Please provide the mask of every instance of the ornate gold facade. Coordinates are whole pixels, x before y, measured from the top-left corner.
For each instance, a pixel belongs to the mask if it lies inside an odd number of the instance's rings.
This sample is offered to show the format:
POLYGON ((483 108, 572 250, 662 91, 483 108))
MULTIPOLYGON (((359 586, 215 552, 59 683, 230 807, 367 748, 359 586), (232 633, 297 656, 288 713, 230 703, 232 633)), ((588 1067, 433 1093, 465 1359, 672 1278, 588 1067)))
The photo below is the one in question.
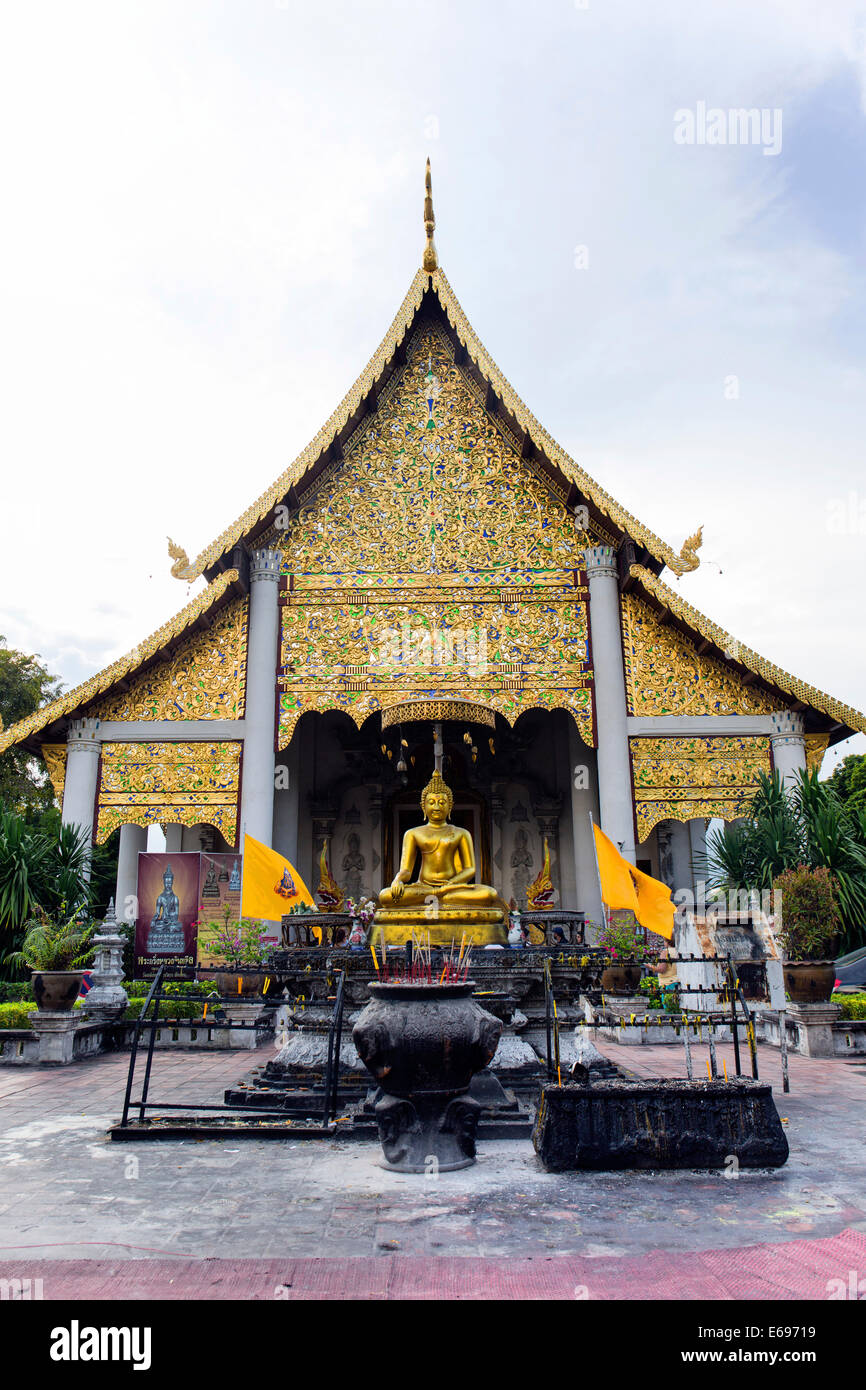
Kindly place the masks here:
POLYGON ((43 743, 41 751, 55 796, 62 807, 67 758, 67 744, 53 744, 43 743))
POLYGON ((93 712, 102 720, 144 720, 241 719, 244 714, 247 620, 248 601, 245 597, 229 603, 219 614, 210 627, 184 640, 168 658, 135 679, 127 691, 117 693, 100 704, 93 712))
POLYGON ((755 792, 758 772, 771 772, 769 737, 696 737, 692 738, 642 737, 629 739, 632 766, 635 810, 639 841, 644 841, 658 822, 668 819, 686 822, 695 817, 719 817, 728 820, 746 815, 755 792))
POLYGON ((282 541, 291 583, 283 608, 279 745, 287 744, 299 716, 307 710, 342 709, 360 725, 369 714, 408 700, 446 700, 470 696, 514 721, 524 709, 564 707, 572 713, 587 745, 594 744, 588 641, 587 590, 581 573, 584 538, 564 505, 505 438, 454 361, 452 344, 436 327, 421 327, 409 346, 406 368, 380 401, 379 412, 352 444, 347 457, 301 505, 282 541))
POLYGON ((204 823, 216 827, 231 847, 236 844, 242 744, 238 742, 209 743, 199 742, 160 743, 107 742, 102 745, 96 840, 101 844, 115 828, 126 823, 143 825, 180 823, 189 826, 204 823))
POLYGON ((699 655, 694 645, 675 628, 660 624, 650 605, 630 592, 622 596, 622 619, 628 711, 635 716, 698 715, 767 715, 779 709, 779 700, 761 688, 743 684, 742 677, 711 657, 699 655))

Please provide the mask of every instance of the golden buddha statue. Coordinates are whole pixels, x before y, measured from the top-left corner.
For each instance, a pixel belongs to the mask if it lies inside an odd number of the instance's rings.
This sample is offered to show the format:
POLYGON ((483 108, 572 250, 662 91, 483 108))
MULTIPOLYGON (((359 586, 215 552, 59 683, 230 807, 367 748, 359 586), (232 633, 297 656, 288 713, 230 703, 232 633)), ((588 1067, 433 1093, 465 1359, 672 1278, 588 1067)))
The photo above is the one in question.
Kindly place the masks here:
POLYGON ((391 885, 380 892, 374 922, 374 937, 381 926, 389 943, 402 944, 414 930, 420 937, 429 934, 432 944, 449 944, 452 939, 460 940, 463 932, 478 944, 504 943, 508 908, 494 888, 474 882, 476 866, 473 838, 468 831, 449 822, 454 797, 437 769, 422 793, 421 804, 427 822, 407 831, 403 839, 400 867, 391 885), (410 881, 417 856, 421 860, 418 880, 410 881))

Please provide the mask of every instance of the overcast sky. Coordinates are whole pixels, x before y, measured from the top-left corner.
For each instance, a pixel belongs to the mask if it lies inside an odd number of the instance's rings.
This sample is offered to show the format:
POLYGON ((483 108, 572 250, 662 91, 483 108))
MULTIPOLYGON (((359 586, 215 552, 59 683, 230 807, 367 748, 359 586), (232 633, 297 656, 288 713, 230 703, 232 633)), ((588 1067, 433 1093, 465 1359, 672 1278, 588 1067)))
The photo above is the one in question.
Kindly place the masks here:
MULTIPOLYGON (((432 157, 439 260, 486 347, 547 430, 626 507, 674 545, 704 523, 703 566, 678 583, 683 596, 771 660, 856 707, 866 709, 864 620, 866 348, 866 5, 839 0, 546 0, 330 1, 270 0, 39 3, 4 6, 0 39, 3 219, 0 226, 2 517, 0 629, 11 645, 38 653, 71 687, 135 645, 188 601, 187 587, 170 578, 166 534, 196 555, 245 509, 317 432, 379 343, 421 259, 424 157, 432 157), (766 139, 755 144, 700 143, 703 108, 764 108, 766 139), (695 112, 695 144, 677 142, 685 126, 682 111, 695 112)), ((866 750, 862 735, 840 751, 866 750)))

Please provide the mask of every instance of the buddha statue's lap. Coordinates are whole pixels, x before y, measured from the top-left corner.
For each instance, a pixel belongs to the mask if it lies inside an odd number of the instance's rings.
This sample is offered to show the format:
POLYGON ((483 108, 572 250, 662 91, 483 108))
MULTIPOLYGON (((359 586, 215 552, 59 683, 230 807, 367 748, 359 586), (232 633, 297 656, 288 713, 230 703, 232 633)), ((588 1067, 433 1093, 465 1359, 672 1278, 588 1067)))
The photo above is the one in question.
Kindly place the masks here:
POLYGON ((507 906, 492 886, 475 883, 475 855, 471 834, 447 820, 453 805, 453 795, 437 771, 420 797, 427 823, 407 831, 403 840, 400 867, 390 887, 385 887, 379 894, 373 929, 382 928, 391 944, 404 942, 413 933, 430 937, 432 941, 447 944, 456 934, 459 938, 463 930, 480 944, 504 942, 507 906), (418 880, 410 881, 416 857, 422 859, 418 880))

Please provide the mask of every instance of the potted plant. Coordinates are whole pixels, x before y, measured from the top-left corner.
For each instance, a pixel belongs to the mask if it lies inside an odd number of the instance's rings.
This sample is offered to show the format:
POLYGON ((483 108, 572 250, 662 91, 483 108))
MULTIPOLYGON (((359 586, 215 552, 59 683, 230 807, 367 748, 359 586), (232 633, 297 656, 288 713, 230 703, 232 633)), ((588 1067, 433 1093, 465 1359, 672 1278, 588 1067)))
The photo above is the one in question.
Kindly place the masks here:
POLYGON ((206 974, 213 974, 220 995, 224 997, 235 996, 253 996, 261 993, 264 981, 263 972, 273 944, 266 942, 267 926, 264 922, 234 919, 227 907, 222 921, 211 921, 199 925, 199 943, 209 954, 221 962, 214 967, 207 967, 206 974))
POLYGON ((84 974, 94 951, 90 943, 94 928, 76 917, 57 923, 44 914, 37 919, 27 922, 21 950, 10 955, 10 962, 19 968, 30 967, 33 992, 38 1011, 53 1013, 71 1011, 79 994, 84 974))
POLYGON ((777 936, 785 957, 783 967, 786 991, 791 1001, 797 1003, 821 1003, 830 1001, 835 981, 836 970, 835 963, 841 927, 841 918, 829 870, 825 867, 814 868, 801 864, 780 874, 774 879, 774 890, 778 890, 780 907, 777 936))
POLYGON ((638 988, 641 976, 641 967, 648 954, 646 943, 637 933, 637 925, 633 918, 619 916, 608 920, 599 937, 598 944, 609 953, 612 962, 602 971, 601 988, 603 992, 613 995, 634 995, 638 988))

